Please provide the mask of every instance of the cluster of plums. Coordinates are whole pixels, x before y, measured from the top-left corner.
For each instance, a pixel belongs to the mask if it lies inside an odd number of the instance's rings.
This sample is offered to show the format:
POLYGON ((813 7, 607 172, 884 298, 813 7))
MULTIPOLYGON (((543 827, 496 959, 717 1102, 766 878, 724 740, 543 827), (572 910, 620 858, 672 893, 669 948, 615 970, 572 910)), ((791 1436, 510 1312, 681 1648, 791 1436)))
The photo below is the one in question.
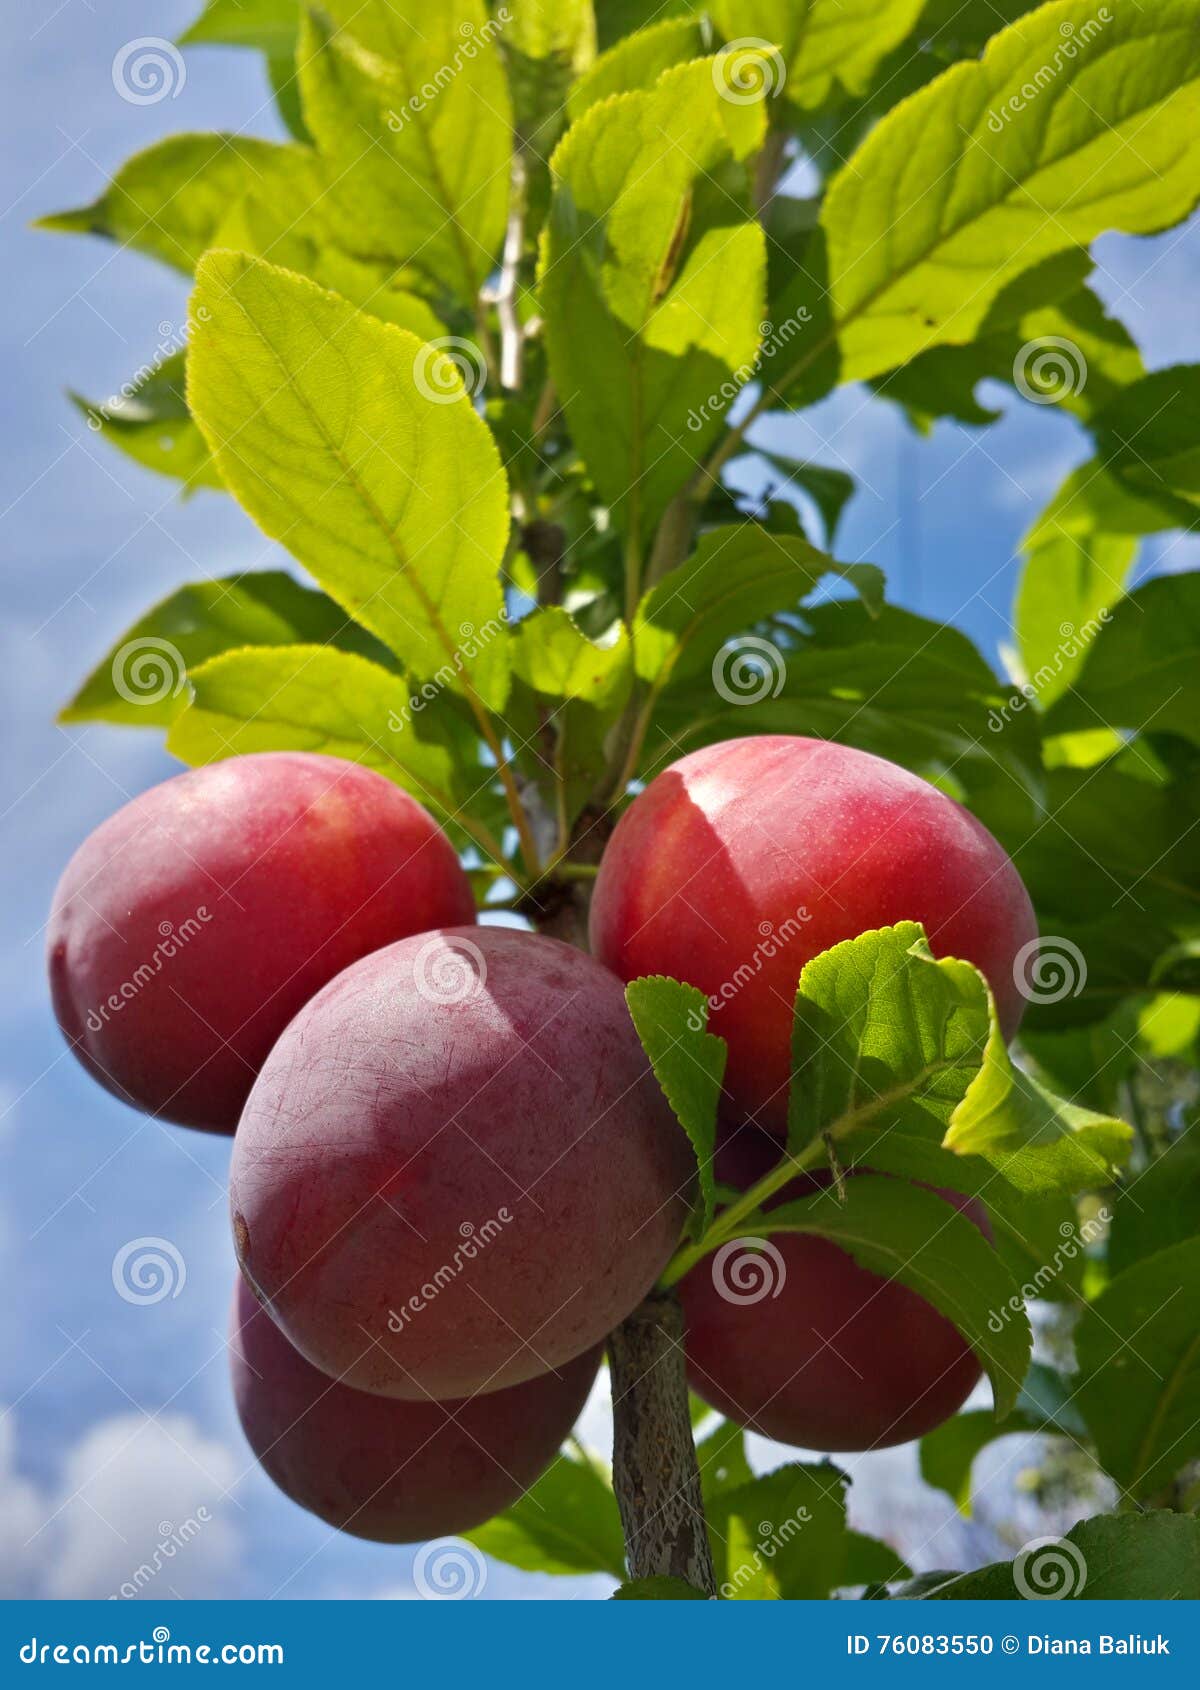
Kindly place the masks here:
MULTIPOLYGON (((249 755, 176 776, 134 800, 94 832, 69 863, 55 897, 48 935, 57 1018, 82 1063, 111 1091, 154 1117, 234 1134, 230 1202, 240 1275, 234 1301, 234 1386, 243 1427, 262 1465, 288 1495, 332 1524, 365 1537, 402 1542, 467 1530, 511 1504, 550 1463, 588 1395, 607 1335, 654 1286, 679 1240, 694 1185, 694 1155, 653 1077, 624 1002, 623 981, 663 973, 701 987, 729 1052, 717 1178, 744 1189, 778 1159, 786 1113, 792 1000, 803 963, 841 939, 907 918, 923 922, 935 951, 973 960, 990 980, 1007 1033, 1020 1019, 1013 958, 1036 933, 1029 901, 1007 854, 968 813, 927 783, 874 756, 821 741, 769 736, 722 743, 679 760, 636 797, 614 832, 594 884, 590 955, 532 932, 477 923, 471 886, 451 843, 423 808, 379 774, 332 757, 294 753, 249 755)), ((734 1298, 707 1258, 683 1282, 689 1374, 696 1393, 740 1423, 803 1447, 845 1451, 899 1442, 926 1431, 960 1406, 979 1370, 957 1331, 914 1293, 870 1275, 825 1240, 781 1235, 775 1242, 786 1270, 772 1297, 734 1298)))

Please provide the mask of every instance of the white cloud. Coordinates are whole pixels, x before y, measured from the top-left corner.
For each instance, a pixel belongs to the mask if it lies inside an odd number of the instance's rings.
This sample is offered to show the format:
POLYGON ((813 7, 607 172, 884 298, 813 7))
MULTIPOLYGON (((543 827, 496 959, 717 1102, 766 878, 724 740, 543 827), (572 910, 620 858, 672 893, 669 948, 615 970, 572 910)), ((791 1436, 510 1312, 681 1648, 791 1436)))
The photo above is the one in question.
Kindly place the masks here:
POLYGON ((66 1455, 59 1482, 41 1489, 17 1472, 16 1419, 12 1413, 0 1421, 0 1577, 5 1593, 58 1599, 145 1595, 160 1599, 210 1597, 220 1592, 239 1559, 239 1533, 234 1523, 235 1503, 224 1494, 239 1476, 240 1466, 228 1446, 204 1435, 193 1420, 179 1413, 152 1418, 132 1413, 107 1419, 88 1429, 66 1455))

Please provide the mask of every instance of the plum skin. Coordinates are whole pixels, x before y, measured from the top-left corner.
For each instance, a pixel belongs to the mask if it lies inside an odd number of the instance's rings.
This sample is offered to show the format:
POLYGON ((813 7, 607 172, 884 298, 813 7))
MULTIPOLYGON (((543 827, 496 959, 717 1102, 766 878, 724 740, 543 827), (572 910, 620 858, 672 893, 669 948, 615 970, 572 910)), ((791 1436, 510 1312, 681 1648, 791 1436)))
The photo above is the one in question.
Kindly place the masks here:
MULTIPOLYGON (((733 1421, 780 1442, 831 1453, 884 1448, 923 1436, 958 1411, 982 1375, 978 1359, 954 1325, 909 1287, 871 1273, 830 1240, 803 1234, 775 1234, 769 1240, 783 1262, 779 1294, 740 1304, 720 1295, 714 1256, 705 1257, 680 1283, 689 1383, 696 1394, 733 1421)), ((779 1158, 779 1142, 758 1129, 745 1126, 718 1146, 716 1178, 743 1191, 762 1177, 779 1158)), ((766 1209, 811 1194, 828 1175, 799 1176, 765 1204, 766 1209)), ((990 1240, 987 1216, 979 1202, 945 1190, 936 1194, 969 1216, 990 1240)))
POLYGON ((99 826, 77 850, 58 883, 49 924, 48 951, 52 998, 61 1028, 84 1067, 111 1092, 148 1113, 188 1126, 232 1134, 254 1078, 281 1031, 313 993, 350 963, 379 946, 432 926, 475 920, 471 886, 448 839, 424 808, 383 776, 337 757, 282 752, 247 755, 183 773, 147 790, 99 826))
POLYGON ((235 1137, 230 1200, 241 1268, 292 1343, 316 1366, 360 1389, 410 1400, 463 1397, 516 1384, 570 1360, 602 1339, 643 1299, 671 1255, 686 1216, 695 1159, 649 1068, 616 978, 585 954, 555 939, 492 926, 445 930, 402 941, 359 961, 319 993, 292 1022, 263 1066, 235 1137))
POLYGON ((792 1008, 801 969, 811 957, 865 931, 909 920, 923 923, 934 954, 963 958, 979 967, 991 986, 1005 1038, 1014 1036, 1025 1005, 1013 972, 1017 953, 1038 934, 1033 909, 1022 881, 1004 849, 970 813, 924 780, 881 758, 830 741, 768 735, 726 741, 687 755, 659 774, 634 801, 615 828, 600 867, 591 908, 591 950, 624 980, 662 973, 696 986, 710 998, 709 1028, 729 1045, 722 1114, 732 1125, 747 1119, 782 1135, 786 1130, 792 1008))
POLYGON ((392 1543, 420 1541, 470 1530, 512 1505, 548 1468, 581 1412, 597 1372, 601 1353, 597 1347, 552 1372, 502 1391, 464 1401, 400 1402, 358 1391, 319 1372, 289 1344, 239 1274, 233 1297, 230 1350, 234 1398, 244 1433, 262 1468, 290 1499, 336 1528, 373 1541, 392 1543))

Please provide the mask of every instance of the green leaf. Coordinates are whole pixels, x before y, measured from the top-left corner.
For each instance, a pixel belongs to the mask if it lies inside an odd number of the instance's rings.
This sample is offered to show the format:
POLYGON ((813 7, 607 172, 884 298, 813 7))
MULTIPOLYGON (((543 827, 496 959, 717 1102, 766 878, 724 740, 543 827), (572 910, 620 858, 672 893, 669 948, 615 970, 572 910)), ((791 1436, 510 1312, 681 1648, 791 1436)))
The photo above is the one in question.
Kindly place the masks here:
POLYGON ((612 1595, 612 1600, 707 1600, 703 1592, 682 1579, 664 1575, 658 1575, 622 1584, 612 1595))
POLYGON ((1200 1236, 1200 1137, 1193 1126, 1188 1135, 1172 1141, 1156 1159, 1118 1191, 1115 1201, 1107 1257, 1109 1271, 1115 1278, 1157 1252, 1200 1236))
POLYGON ((1106 1183, 1127 1152, 1132 1133, 1124 1123, 1059 1100, 1011 1064, 982 975, 971 964, 950 958, 934 959, 919 924, 908 922, 870 932, 831 948, 805 965, 798 987, 793 1036, 793 1078, 789 1109, 789 1144, 798 1151, 826 1132, 841 1140, 864 1127, 896 1124, 962 1155, 980 1155, 1020 1191, 1040 1195, 1106 1183))
POLYGON ((299 0, 207 0, 203 12, 178 38, 179 45, 222 44, 256 48, 267 54, 282 55, 294 49, 298 27, 299 0))
POLYGON ((821 1599, 842 1582, 847 1552, 845 1495, 847 1476, 829 1462, 811 1465, 789 1464, 714 1498, 708 1510, 720 1596, 726 1599, 821 1599))
POLYGON ((576 122, 595 104, 613 94, 651 89, 665 70, 701 56, 704 50, 702 28, 698 17, 685 16, 663 19, 621 40, 603 54, 571 90, 568 99, 568 111, 571 122, 576 122))
POLYGON ((1100 1461, 1121 1488, 1137 1498, 1150 1498, 1200 1452, 1200 1336, 1195 1313, 1200 1300, 1200 1238, 1194 1237, 1146 1257, 1115 1278, 1082 1317, 1074 1335, 1080 1378, 1077 1401, 1095 1440, 1100 1461))
POLYGON ((1089 0, 1058 0, 992 38, 981 61, 960 63, 889 113, 854 153, 829 190, 823 215, 843 380, 864 379, 896 366, 935 344, 967 342, 976 335, 992 301, 1011 278, 1053 253, 1088 242, 1108 228, 1141 235, 1167 229, 1191 211, 1200 192, 1196 114, 1200 98, 1200 48, 1191 0, 1159 0, 1153 8, 1122 7, 1103 22, 1089 0))
POLYGON ((587 74, 596 55, 596 24, 592 0, 505 0, 506 19, 499 40, 513 101, 517 137, 527 165, 533 164, 538 182, 537 209, 541 211, 548 188, 548 155, 567 121, 567 98, 579 79, 587 74))
POLYGON ((129 628, 90 674, 58 718, 63 723, 100 720, 135 726, 168 726, 187 704, 184 684, 192 672, 212 658, 240 647, 327 645, 387 663, 387 653, 325 594, 305 587, 282 571, 263 571, 186 585, 162 600, 129 628))
POLYGON ((1103 1226, 1092 1217, 1081 1222, 1072 1199, 1058 1193, 1039 1197, 1012 1187, 1006 1180, 993 1180, 983 1192, 993 1226, 996 1247, 1027 1300, 1037 1298, 1070 1306, 1082 1302, 1088 1245, 1103 1237, 1103 1226))
POLYGON ((678 684, 660 701, 657 723, 672 757, 716 740, 755 732, 800 734, 840 741, 871 751, 935 780, 947 772, 976 798, 977 789, 998 786, 1007 799, 1021 787, 1038 790, 1042 779, 1039 735, 1030 711, 1014 714, 1001 734, 988 727, 1011 697, 967 637, 958 630, 888 605, 873 616, 861 602, 840 601, 803 607, 801 627, 776 627, 770 636, 780 655, 772 664, 784 677, 776 695, 769 686, 754 687, 745 701, 731 706, 703 676, 688 688, 678 684))
POLYGON ((1037 1433, 1059 1433, 1077 1439, 1087 1434, 1062 1377, 1049 1368, 1036 1363, 1030 1369, 1014 1410, 1000 1422, 987 1410, 972 1410, 956 1415, 920 1439, 919 1454, 921 1476, 925 1483, 948 1494, 962 1515, 971 1516, 972 1467, 982 1449, 1004 1437, 1037 1433))
POLYGON ((102 195, 89 206, 39 219, 37 226, 54 231, 96 234, 148 254, 189 274, 212 243, 212 236, 232 201, 256 187, 268 194, 306 166, 306 149, 232 134, 182 134, 170 136, 128 159, 102 195))
POLYGON ((793 458, 785 454, 760 448, 757 454, 771 467, 780 471, 786 478, 782 486, 773 490, 778 494, 794 488, 808 496, 816 506, 822 521, 826 546, 832 545, 846 504, 857 488, 852 476, 838 469, 793 458))
POLYGON ((877 610, 882 600, 882 573, 872 565, 841 565, 796 536, 775 534, 753 522, 713 529, 702 537, 688 561, 666 574, 639 604, 633 637, 637 674, 658 692, 673 682, 701 675, 711 688, 715 681, 714 665, 726 642, 776 613, 797 609, 826 573, 850 579, 871 611, 877 610))
POLYGON ((769 1210, 755 1221, 770 1233, 795 1232, 823 1237, 842 1247, 866 1270, 912 1289, 950 1320, 970 1345, 992 1382, 997 1417, 1004 1417, 1014 1407, 1029 1361, 1032 1332, 1010 1274, 974 1223, 941 1197, 909 1182, 865 1174, 846 1182, 842 1195, 831 1189, 769 1210))
POLYGON ((1058 406, 1083 420, 1090 418, 1145 372, 1139 351, 1124 325, 1112 318, 1089 288, 1079 285, 1057 300, 1055 274, 1075 276, 1092 268, 1086 252, 1069 250, 1016 277, 994 302, 976 338, 965 345, 936 345, 872 384, 881 395, 904 404, 919 427, 926 429, 935 417, 951 416, 974 426, 993 422, 1000 413, 985 409, 975 397, 975 388, 985 378, 1005 382, 1033 403, 1058 406), (1022 302, 1014 316, 1014 300, 1022 302))
MULTIPOLYGON (((749 1484, 755 1478, 745 1455, 745 1431, 731 1422, 722 1420, 695 1448, 706 1509, 711 1510, 719 1496, 749 1484)), ((706 1405, 702 1404, 705 1419, 713 1412, 706 1405)))
POLYGON ((1067 535, 1085 537, 1100 532, 1115 536, 1140 536, 1192 524, 1195 513, 1189 503, 1166 491, 1152 492, 1135 487, 1097 457, 1072 471, 1026 535, 1022 546, 1031 551, 1067 535))
POLYGON ((844 1586, 879 1585, 890 1583, 913 1576, 911 1570, 888 1543, 849 1529, 846 1534, 846 1554, 841 1576, 844 1586))
POLYGON ((253 187, 232 203, 214 231, 210 245, 246 252, 309 277, 383 320, 409 330, 425 340, 436 340, 444 334, 444 325, 427 302, 411 290, 422 280, 415 271, 398 269, 388 261, 358 259, 334 245, 330 227, 330 209, 341 189, 326 160, 307 149, 285 180, 273 182, 268 192, 253 187))
POLYGON ((187 763, 198 764, 253 752, 294 749, 329 754, 362 763, 396 782, 442 816, 457 818, 462 800, 486 784, 487 774, 469 754, 469 740, 456 719, 444 710, 426 708, 414 713, 408 685, 397 675, 361 657, 323 645, 287 645, 229 651, 198 667, 190 676, 194 700, 172 724, 167 748, 187 763))
POLYGON ((531 614, 516 625, 512 657, 513 673, 541 695, 551 699, 584 701, 609 714, 618 714, 628 696, 631 679, 629 640, 623 627, 603 646, 586 637, 567 611, 558 606, 548 606, 531 614))
POLYGON ((304 118, 339 184, 328 209, 340 247, 361 257, 412 264, 464 301, 472 303, 497 258, 505 223, 512 124, 510 99, 495 40, 500 25, 489 17, 481 0, 324 0, 322 10, 306 12, 298 51, 304 118))
POLYGON ((1058 733, 1101 726, 1178 733, 1200 744, 1200 573, 1192 572, 1156 577, 1117 604, 1090 648, 1069 689, 1057 701, 1047 716, 1047 732, 1058 733))
POLYGON ((1132 1600, 1196 1600, 1200 1595, 1200 1521, 1191 1517, 1160 1511, 1146 1514, 1123 1513, 1085 1520, 1071 1529, 1064 1540, 1041 1538, 1029 1543, 1014 1562, 1000 1562, 971 1573, 949 1577, 939 1588, 922 1592, 928 1600, 1012 1600, 1029 1595, 1092 1602, 1132 1600))
POLYGON ((568 826, 584 807, 608 765, 608 733, 626 704, 632 683, 631 647, 623 625, 601 646, 584 635, 567 611, 558 606, 548 606, 523 619, 517 626, 511 652, 515 687, 506 707, 506 723, 511 737, 519 742, 516 757, 530 779, 543 788, 549 807, 557 808, 568 826))
POLYGON ((1121 597, 1137 553, 1136 540, 1093 529, 1051 537, 1030 551, 1022 571, 1015 607, 1015 625, 1023 675, 1023 686, 1044 710, 1053 704, 1079 674, 1092 642, 1102 630, 1111 608, 1121 597))
POLYGON ((144 467, 182 481, 185 494, 199 487, 222 488, 207 446, 190 416, 185 396, 185 351, 179 350, 155 364, 141 367, 117 396, 97 405, 77 395, 70 396, 92 428, 128 457, 144 467))
POLYGON ((693 7, 696 0, 599 0, 596 21, 599 46, 606 50, 623 37, 663 18, 689 12, 693 7))
POLYGON ((462 1534, 485 1554, 523 1570, 553 1574, 606 1573, 621 1581, 625 1575, 624 1543, 616 1503, 610 1488, 590 1461, 562 1454, 511 1508, 480 1527, 462 1534))
POLYGON ((661 975, 631 981, 626 988, 626 997, 634 1024, 663 1092, 690 1141, 697 1157, 700 1199, 692 1218, 692 1234, 699 1238, 712 1221, 715 1204, 713 1162, 717 1114, 727 1052, 725 1041, 707 1032, 708 1004, 699 990, 661 975))
POLYGON ((765 253, 762 229, 750 219, 745 174, 731 163, 754 149, 763 134, 762 102, 742 107, 719 98, 710 61, 702 60, 665 72, 652 91, 618 95, 595 106, 569 130, 553 156, 554 193, 542 247, 541 296, 550 366, 573 436, 597 487, 625 533, 645 539, 721 428, 723 411, 749 376, 758 350, 764 295, 765 253))
POLYGON ((887 55, 912 32, 926 0, 841 0, 831 7, 820 0, 713 0, 712 14, 726 41, 741 42, 748 38, 776 45, 782 52, 776 92, 782 92, 789 102, 808 113, 841 95, 862 96, 887 55))
POLYGON ((1109 470, 1137 490, 1152 497, 1177 496, 1194 504, 1200 497, 1200 448, 1197 444, 1197 432, 1200 428, 1200 364, 1174 366, 1153 372, 1121 392, 1097 420, 1095 430, 1100 457, 1109 470))
POLYGON ((1045 811, 1035 818, 1016 812, 1005 792, 994 790, 980 814, 1012 854, 1038 913, 1044 949, 1060 961, 1031 971, 1025 1027, 1028 1032, 1056 1031, 1106 1020, 1129 995, 1153 990, 1156 965, 1176 942, 1194 933, 1200 890, 1200 861, 1193 845, 1200 822, 1200 782, 1193 774, 1168 785, 1151 781, 1111 761, 1097 769, 1054 768, 1045 778, 1045 811))
POLYGON ((296 51, 300 19, 300 0, 209 0, 204 11, 177 40, 180 46, 224 45, 261 50, 266 59, 268 75, 282 119, 295 136, 308 140, 300 109, 299 90, 296 81, 296 51))
POLYGON ((289 272, 239 254, 215 251, 201 264, 193 305, 189 377, 189 400, 225 482, 268 535, 282 542, 347 611, 397 653, 415 682, 432 681, 500 707, 507 688, 505 613, 498 572, 508 527, 505 479, 491 435, 474 411, 450 360, 406 332, 376 321, 289 272))

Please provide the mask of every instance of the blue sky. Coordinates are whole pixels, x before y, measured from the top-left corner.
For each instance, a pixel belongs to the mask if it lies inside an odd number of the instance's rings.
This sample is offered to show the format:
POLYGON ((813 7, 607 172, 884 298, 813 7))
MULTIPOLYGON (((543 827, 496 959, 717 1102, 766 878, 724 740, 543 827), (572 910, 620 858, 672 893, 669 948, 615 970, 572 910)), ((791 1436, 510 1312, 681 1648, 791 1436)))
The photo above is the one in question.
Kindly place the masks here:
MULTIPOLYGON (((185 319, 186 281, 176 274, 100 242, 31 233, 33 216, 90 200, 119 161, 168 131, 222 128, 277 134, 261 69, 253 56, 209 49, 189 53, 183 90, 156 105, 130 106, 113 90, 112 58, 133 37, 177 35, 198 9, 198 0, 48 0, 10 12, 4 42, 0 203, 6 363, 0 539, 5 553, 3 851, 7 871, 0 970, 0 1283, 4 1284, 0 1440, 0 1595, 107 1596, 152 1552, 163 1531, 205 1510, 211 1519, 151 1587, 154 1596, 410 1595, 411 1554, 343 1539, 289 1505, 253 1467, 230 1404, 223 1342, 233 1269, 225 1208, 226 1143, 143 1120, 96 1088, 64 1051, 47 1006, 41 928, 56 877, 83 835, 128 798, 174 770, 154 736, 103 728, 58 730, 52 716, 82 674, 147 604, 181 582, 280 561, 228 498, 205 493, 181 505, 171 484, 136 469, 92 436, 63 396, 68 385, 98 398, 114 391, 185 319), (130 1305, 114 1293, 111 1262, 124 1243, 147 1236, 169 1239, 187 1267, 178 1295, 151 1306, 130 1305)), ((944 426, 920 444, 891 409, 849 389, 779 434, 790 452, 850 469, 862 482, 843 529, 839 555, 881 563, 895 599, 963 627, 994 657, 1007 632, 1020 534, 1088 446, 1068 417, 998 394, 1010 415, 985 433, 944 426)), ((1146 241, 1101 241, 1095 287, 1141 340, 1151 366, 1200 357, 1195 295, 1200 238, 1194 229, 1146 241)), ((905 1491, 911 1456, 905 1451, 862 1463, 851 1513, 865 1527, 896 1526, 922 1567, 987 1553, 987 1530, 952 1523, 945 1499, 905 1491)), ((545 1581, 493 1568, 489 1595, 595 1595, 604 1581, 545 1581)), ((1167 540, 1147 546, 1143 570, 1195 566, 1195 544, 1167 540)), ((996 1456, 996 1494, 1007 1494, 1023 1453, 1006 1444, 996 1456)), ((605 1412, 596 1406, 587 1427, 602 1443, 605 1412)))

